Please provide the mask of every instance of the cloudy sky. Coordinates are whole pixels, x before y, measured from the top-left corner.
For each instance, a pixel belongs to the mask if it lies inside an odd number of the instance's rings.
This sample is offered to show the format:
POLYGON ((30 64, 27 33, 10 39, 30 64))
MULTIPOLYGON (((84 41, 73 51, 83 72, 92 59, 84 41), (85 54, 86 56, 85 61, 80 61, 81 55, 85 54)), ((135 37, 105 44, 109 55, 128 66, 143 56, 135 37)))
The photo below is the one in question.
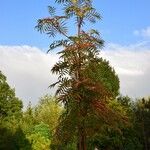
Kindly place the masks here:
MULTIPOLYGON (((47 88, 52 82, 56 80, 56 77, 50 73, 50 69, 58 59, 58 56, 54 52, 47 54, 46 53, 48 46, 54 39, 49 39, 46 35, 42 35, 35 30, 35 27, 37 19, 48 16, 47 9, 47 5, 53 5, 57 7, 51 0, 13 0, 2 0, 0 3, 0 19, 1 17, 0 26, 0 69, 7 77, 9 83, 16 91, 17 96, 23 99, 26 106, 29 100, 34 104, 37 104, 38 98, 47 93, 54 93, 54 91, 47 88)), ((95 0, 94 5, 101 14, 103 18, 102 21, 94 26, 90 26, 99 30, 103 39, 105 40, 105 46, 100 55, 109 60, 111 64, 115 69, 120 79, 121 88, 120 90, 122 94, 131 96, 132 97, 141 97, 150 95, 150 20, 149 16, 150 12, 149 8, 150 4, 150 0, 132 0, 132 2, 129 0, 123 1, 115 0, 111 4, 109 0, 95 0)), ((70 33, 73 33, 72 29, 70 33)))

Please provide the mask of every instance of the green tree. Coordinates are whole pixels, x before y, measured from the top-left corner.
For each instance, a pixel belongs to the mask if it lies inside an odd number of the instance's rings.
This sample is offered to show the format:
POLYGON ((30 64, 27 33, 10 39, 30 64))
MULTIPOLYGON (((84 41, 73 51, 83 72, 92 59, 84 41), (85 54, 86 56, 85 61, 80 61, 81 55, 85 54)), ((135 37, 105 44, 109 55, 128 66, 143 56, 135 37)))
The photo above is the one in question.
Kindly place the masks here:
MULTIPOLYGON (((12 138, 13 146, 14 144, 14 149, 12 150, 31 150, 31 145, 25 134, 21 128, 19 127, 18 127, 15 132, 12 138)), ((10 150, 10 148, 8 144, 9 150, 10 150)))
POLYGON ((103 130, 105 131, 101 134, 99 134, 99 138, 97 138, 99 142, 98 142, 100 147, 98 148, 104 149, 108 148, 111 150, 121 149, 124 150, 142 150, 143 147, 142 146, 138 132, 139 132, 137 129, 137 122, 135 118, 135 111, 134 113, 135 106, 134 102, 130 97, 126 96, 119 96, 115 101, 111 101, 111 107, 116 110, 120 112, 123 115, 127 116, 130 123, 129 126, 124 125, 120 124, 119 127, 120 130, 121 128, 121 133, 116 130, 112 129, 109 127, 107 127, 107 130, 103 130))
POLYGON ((20 127, 20 124, 22 116, 22 101, 17 98, 15 94, 15 90, 10 87, 7 82, 6 78, 2 73, 0 70, 0 149, 11 150, 20 150, 18 149, 26 150, 30 150, 30 145, 28 140, 27 140, 25 135, 20 127))
POLYGON ((37 27, 39 31, 46 33, 50 36, 54 37, 57 33, 64 36, 66 38, 61 40, 53 42, 50 46, 49 51, 61 46, 62 50, 58 53, 60 56, 60 61, 56 63, 52 69, 52 73, 58 74, 58 81, 50 86, 52 87, 58 84, 58 88, 56 94, 58 97, 58 101, 63 103, 66 110, 62 116, 58 127, 56 131, 56 140, 59 144, 63 143, 65 145, 72 141, 77 141, 77 149, 82 150, 87 150, 87 138, 92 136, 100 129, 100 125, 104 123, 115 126, 118 121, 124 120, 122 116, 109 107, 108 102, 111 98, 113 98, 117 95, 119 86, 116 84, 114 85, 106 81, 107 77, 101 79, 102 75, 104 77, 106 73, 110 79, 113 78, 117 81, 118 78, 114 74, 111 67, 101 58, 99 58, 99 51, 103 46, 103 42, 98 31, 94 29, 92 29, 85 31, 84 25, 87 20, 91 23, 95 23, 97 19, 101 18, 100 14, 93 8, 92 4, 92 0, 56 0, 57 3, 63 4, 64 8, 64 11, 62 16, 55 15, 55 8, 49 6, 50 17, 38 20, 38 23, 37 27), (66 25, 66 21, 71 20, 71 18, 75 18, 76 25, 77 31, 74 36, 70 36, 66 25), (97 67, 100 67, 99 71, 97 71, 97 67), (107 71, 111 69, 111 72, 107 71), (102 71, 99 73, 100 69, 102 71))
POLYGON ((34 127, 31 134, 27 136, 29 137, 28 138, 32 146, 32 150, 50 150, 50 143, 51 143, 50 139, 50 135, 49 126, 43 123, 41 123, 39 124, 34 126, 34 127))
POLYGON ((36 122, 42 122, 48 125, 51 132, 54 132, 55 129, 58 124, 58 120, 61 114, 63 109, 62 108, 57 102, 56 104, 56 98, 48 95, 44 95, 46 96, 41 97, 38 104, 35 108, 35 118, 36 122))
POLYGON ((23 131, 26 135, 31 134, 32 131, 35 125, 37 124, 35 116, 34 107, 33 109, 30 101, 27 107, 26 111, 23 112, 23 117, 22 117, 20 125, 23 131))
POLYGON ((33 107, 31 104, 31 101, 27 107, 27 110, 23 112, 23 116, 20 122, 20 126, 27 139, 29 142, 31 149, 36 150, 49 150, 53 134, 56 129, 56 127, 58 124, 58 119, 60 116, 63 110, 61 106, 56 103, 56 98, 53 97, 48 95, 44 95, 46 96, 41 97, 37 105, 33 107))
POLYGON ((23 104, 22 106, 22 101, 18 99, 15 95, 15 93, 14 89, 11 89, 6 80, 6 78, 2 73, 0 70, 0 118, 1 122, 2 120, 7 118, 8 116, 9 118, 14 116, 16 117, 20 117, 22 108, 23 104))
POLYGON ((140 140, 143 145, 144 149, 146 150, 150 149, 150 127, 149 129, 150 125, 150 98, 141 98, 143 99, 139 99, 136 103, 135 112, 137 124, 136 126, 137 132, 138 130, 140 140))

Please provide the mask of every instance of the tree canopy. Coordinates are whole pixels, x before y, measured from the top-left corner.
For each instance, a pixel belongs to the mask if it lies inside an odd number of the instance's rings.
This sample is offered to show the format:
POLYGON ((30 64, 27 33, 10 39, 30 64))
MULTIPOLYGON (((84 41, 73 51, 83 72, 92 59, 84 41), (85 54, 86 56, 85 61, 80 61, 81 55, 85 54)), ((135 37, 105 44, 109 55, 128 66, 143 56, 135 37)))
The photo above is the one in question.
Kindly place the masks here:
POLYGON ((2 73, 0 70, 0 118, 5 118, 7 117, 20 115, 21 110, 23 106, 22 103, 22 101, 18 98, 17 98, 15 94, 15 90, 11 88, 8 84, 6 80, 6 78, 2 73))

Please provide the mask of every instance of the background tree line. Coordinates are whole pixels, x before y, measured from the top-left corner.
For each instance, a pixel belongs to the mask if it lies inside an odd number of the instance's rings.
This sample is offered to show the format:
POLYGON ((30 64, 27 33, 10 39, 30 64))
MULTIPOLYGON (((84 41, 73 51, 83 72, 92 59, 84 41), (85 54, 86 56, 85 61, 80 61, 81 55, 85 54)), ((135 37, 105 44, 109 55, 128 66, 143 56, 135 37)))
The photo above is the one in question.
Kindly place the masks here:
MULTIPOLYGON (((69 141, 69 144, 59 143, 57 146, 55 141, 57 136, 55 134, 57 128, 60 120, 59 121, 60 116, 65 113, 65 108, 56 102, 56 98, 48 95, 46 95, 39 99, 38 104, 33 107, 30 102, 28 106, 23 112, 23 106, 21 100, 15 96, 15 90, 10 88, 6 80, 6 77, 0 71, 0 150, 48 150, 52 149, 69 150, 76 150, 76 139, 69 141)), ((150 147, 150 127, 149 129, 150 121, 150 98, 145 98, 133 100, 127 96, 119 96, 110 103, 111 107, 123 115, 126 115, 129 119, 131 123, 127 126, 121 124, 119 128, 121 130, 117 130, 107 124, 103 123, 100 129, 93 136, 88 138, 87 144, 87 148, 90 150, 97 148, 101 150, 107 150, 105 149, 114 150, 148 150, 150 147)), ((97 123, 95 119, 95 126, 97 126, 97 123)))

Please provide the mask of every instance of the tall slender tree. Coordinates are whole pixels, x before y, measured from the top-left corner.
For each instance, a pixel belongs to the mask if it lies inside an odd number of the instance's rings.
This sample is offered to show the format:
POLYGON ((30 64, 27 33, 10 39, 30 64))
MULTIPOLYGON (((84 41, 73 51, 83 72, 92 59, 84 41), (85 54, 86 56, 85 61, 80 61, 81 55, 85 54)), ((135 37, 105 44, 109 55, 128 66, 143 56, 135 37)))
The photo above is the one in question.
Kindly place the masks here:
MULTIPOLYGON (((99 128, 103 122, 110 125, 116 125, 116 123, 119 119, 126 121, 126 119, 117 113, 114 112, 107 104, 110 99, 115 97, 119 88, 119 84, 116 88, 117 92, 113 92, 114 88, 112 85, 111 89, 104 81, 104 80, 97 76, 97 68, 103 65, 105 61, 101 58, 99 58, 99 51, 103 46, 104 41, 100 37, 99 31, 92 29, 85 31, 84 26, 87 20, 91 23, 94 23, 101 18, 100 14, 93 8, 92 4, 92 0, 56 0, 55 2, 63 6, 64 7, 62 16, 57 16, 55 13, 56 8, 49 6, 50 17, 38 20, 37 29, 43 33, 47 33, 51 37, 55 37, 56 33, 64 36, 64 39, 58 41, 54 41, 50 46, 48 52, 56 48, 61 47, 62 50, 58 53, 60 56, 60 60, 56 63, 52 69, 52 73, 58 74, 58 81, 50 86, 53 87, 58 84, 58 88, 56 94, 58 97, 58 101, 63 103, 66 110, 63 116, 56 132, 57 140, 61 143, 67 143, 75 138, 77 142, 77 150, 87 150, 86 142, 88 137, 94 135, 99 128), (71 18, 75 19, 75 25, 78 31, 72 36, 69 35, 69 31, 66 23, 68 20, 72 21, 71 18)), ((101 70, 103 73, 108 71, 107 70, 101 70)), ((115 73, 111 67, 111 72, 115 73)), ((118 77, 114 75, 116 80, 118 77)))

